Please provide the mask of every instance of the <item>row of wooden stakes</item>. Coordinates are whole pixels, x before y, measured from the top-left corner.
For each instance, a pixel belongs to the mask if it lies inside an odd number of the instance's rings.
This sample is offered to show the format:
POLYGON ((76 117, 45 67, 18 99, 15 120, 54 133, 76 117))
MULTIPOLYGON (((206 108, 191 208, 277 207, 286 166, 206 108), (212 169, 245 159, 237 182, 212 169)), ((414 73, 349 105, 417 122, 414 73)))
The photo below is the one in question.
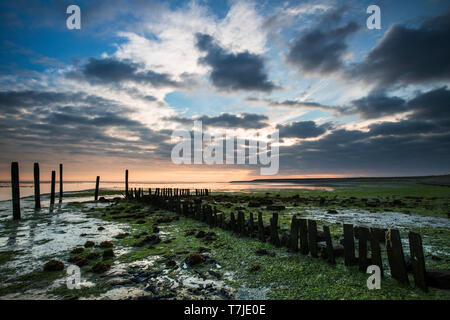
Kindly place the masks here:
MULTIPOLYGON (((278 213, 274 211, 268 226, 264 223, 262 213, 258 212, 257 221, 254 221, 253 213, 249 213, 248 218, 243 211, 238 211, 237 216, 232 212, 229 219, 222 213, 208 205, 202 205, 202 200, 198 198, 192 201, 154 195, 144 199, 158 207, 170 210, 179 214, 205 222, 211 227, 219 227, 233 232, 241 236, 257 237, 262 242, 268 241, 276 246, 285 246, 294 252, 299 252, 304 255, 310 254, 314 258, 320 257, 325 259, 331 264, 336 264, 335 246, 333 244, 329 227, 324 224, 322 232, 317 230, 317 221, 310 219, 305 219, 294 216, 292 218, 290 231, 282 233, 281 239, 278 223, 278 213)), ((383 276, 382 252, 380 242, 385 244, 391 277, 403 284, 409 285, 408 272, 399 231, 395 229, 384 229, 360 227, 349 224, 343 224, 344 245, 344 265, 349 266, 358 265, 358 270, 365 273, 369 265, 378 265, 383 276), (355 252, 355 238, 358 239, 358 250, 355 252), (370 255, 368 248, 370 244, 370 255)), ((411 263, 415 286, 424 291, 428 291, 425 275, 426 271, 421 236, 413 232, 408 233, 411 263)))

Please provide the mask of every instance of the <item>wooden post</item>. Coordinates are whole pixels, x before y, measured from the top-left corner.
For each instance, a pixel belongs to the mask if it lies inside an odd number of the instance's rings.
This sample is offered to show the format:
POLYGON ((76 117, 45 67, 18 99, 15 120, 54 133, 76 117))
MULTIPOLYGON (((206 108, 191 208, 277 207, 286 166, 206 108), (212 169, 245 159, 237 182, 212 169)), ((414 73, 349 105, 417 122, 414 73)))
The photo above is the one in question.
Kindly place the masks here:
POLYGON ((60 204, 62 202, 63 194, 63 164, 59 164, 59 179, 60 177, 59 186, 59 200, 60 204))
POLYGON ((258 237, 260 241, 265 242, 265 236, 263 220, 262 216, 262 212, 258 212, 258 237))
POLYGON ((235 216, 233 212, 231 212, 230 217, 230 229, 231 231, 236 232, 236 223, 235 216))
POLYGON ((365 227, 359 227, 358 233, 358 261, 359 271, 365 273, 369 264, 368 265, 367 252, 367 242, 369 239, 369 230, 365 227))
POLYGON ((386 233, 386 248, 392 277, 398 281, 403 284, 409 284, 409 281, 407 273, 405 260, 400 237, 399 231, 395 229, 389 229, 386 233))
POLYGON ((325 237, 327 249, 327 261, 331 264, 336 264, 334 256, 333 246, 330 233, 329 228, 328 226, 323 226, 324 237, 325 237))
POLYGON ((425 280, 426 269, 425 271, 425 262, 423 253, 423 249, 421 237, 419 234, 413 232, 409 232, 408 237, 409 238, 410 254, 413 271, 415 286, 426 292, 429 291, 425 280))
POLYGON ((355 251, 354 234, 353 225, 349 224, 345 224, 343 225, 344 233, 344 262, 345 266, 351 266, 355 265, 356 262, 355 251))
POLYGON ((52 171, 51 180, 51 192, 50 201, 50 205, 53 206, 55 202, 55 186, 56 172, 54 171, 52 171))
POLYGON ((376 231, 371 228, 370 231, 370 238, 371 254, 372 264, 375 265, 379 266, 381 275, 382 276, 384 275, 383 270, 381 251, 379 243, 379 241, 376 235, 376 231))
POLYGON ((293 251, 295 252, 298 251, 298 234, 299 230, 298 225, 298 221, 295 215, 292 217, 291 224, 290 239, 289 248, 293 251))
POLYGON ((18 220, 21 218, 20 201, 20 197, 19 176, 19 169, 18 162, 12 162, 11 165, 11 184, 12 194, 13 216, 13 220, 18 220))
POLYGON ((252 237, 254 236, 254 221, 253 214, 254 213, 250 212, 249 219, 249 236, 252 237))
POLYGON ((316 221, 308 219, 308 237, 309 247, 311 254, 311 256, 316 258, 318 257, 317 248, 317 225, 316 221))
POLYGON ((40 178, 39 165, 38 163, 34 163, 34 189, 35 205, 35 209, 39 209, 41 208, 40 195, 40 178))
POLYGON ((271 231, 270 242, 276 246, 280 246, 280 241, 278 231, 278 213, 276 212, 274 212, 272 217, 270 220, 271 231))
POLYGON ((307 221, 304 219, 299 219, 299 223, 300 241, 300 250, 301 254, 307 255, 309 252, 308 244, 308 240, 307 221))
POLYGON ((129 195, 128 175, 128 170, 126 170, 125 173, 125 195, 127 199, 129 195))
POLYGON ((96 180, 96 184, 95 191, 94 200, 97 201, 98 199, 99 188, 100 176, 97 176, 96 180))

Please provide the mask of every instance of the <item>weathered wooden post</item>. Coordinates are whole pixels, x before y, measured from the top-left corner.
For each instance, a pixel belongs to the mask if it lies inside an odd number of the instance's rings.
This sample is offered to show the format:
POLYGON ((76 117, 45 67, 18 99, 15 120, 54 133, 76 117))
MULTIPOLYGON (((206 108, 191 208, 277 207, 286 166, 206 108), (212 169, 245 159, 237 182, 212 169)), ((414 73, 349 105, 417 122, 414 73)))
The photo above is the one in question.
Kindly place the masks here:
POLYGON ((236 232, 236 223, 235 216, 233 212, 231 212, 230 217, 230 229, 231 231, 236 232))
POLYGON ((309 247, 311 254, 311 256, 316 258, 318 257, 317 248, 317 225, 316 221, 308 219, 308 237, 309 247))
POLYGON ((34 189, 35 205, 35 209, 39 209, 41 208, 40 195, 40 178, 39 165, 38 163, 34 163, 34 189))
POLYGON ((365 273, 369 264, 368 265, 367 252, 367 242, 369 239, 369 230, 365 227, 359 227, 358 230, 358 261, 359 271, 365 273))
POLYGON ((415 286, 426 292, 428 291, 428 289, 425 278, 426 271, 425 266, 425 262, 423 253, 423 249, 421 237, 419 234, 413 232, 409 232, 408 236, 409 238, 410 254, 415 286))
POLYGON ((96 180, 95 194, 94 197, 95 199, 93 200, 97 201, 98 200, 99 188, 100 176, 98 176, 97 175, 96 180))
POLYGON ((126 170, 125 173, 125 195, 127 199, 129 195, 128 175, 128 170, 126 170))
POLYGON ((262 216, 262 212, 258 212, 258 237, 260 241, 265 242, 265 236, 263 220, 262 216))
POLYGON ((402 247, 400 235, 398 230, 394 229, 389 229, 386 233, 386 248, 392 277, 401 283, 408 285, 409 283, 404 255, 402 247))
POLYGON ((249 217, 249 237, 253 237, 254 235, 254 221, 253 214, 254 213, 250 212, 249 217))
POLYGON ((323 226, 323 230, 326 243, 327 253, 327 261, 331 264, 336 264, 334 254, 330 231, 328 226, 323 226))
POLYGON ((370 231, 370 238, 371 254, 372 264, 375 265, 379 266, 381 275, 382 276, 384 275, 383 268, 381 252, 381 248, 380 247, 378 238, 376 236, 376 231, 371 228, 370 231))
POLYGON ((309 253, 308 242, 308 238, 307 221, 304 219, 299 219, 298 223, 299 223, 300 243, 300 250, 301 254, 306 255, 309 253))
POLYGON ((18 162, 12 162, 11 165, 11 180, 12 196, 13 216, 13 220, 18 220, 21 218, 20 199, 19 175, 19 169, 18 162))
POLYGON ((55 186, 56 172, 54 171, 52 171, 51 178, 51 192, 50 201, 50 205, 53 206, 55 202, 55 186))
POLYGON ((62 202, 63 194, 63 164, 59 164, 59 179, 60 177, 59 186, 59 200, 60 204, 62 202))
POLYGON ((354 234, 353 225, 349 224, 345 224, 343 225, 344 233, 344 262, 345 266, 351 266, 355 265, 356 259, 355 255, 355 251, 354 234))
POLYGON ((298 234, 299 230, 298 225, 298 221, 295 215, 292 217, 291 224, 290 239, 289 248, 293 251, 295 252, 298 251, 298 234))
POLYGON ((274 212, 272 217, 270 220, 271 231, 270 240, 271 243, 278 247, 280 246, 280 241, 278 231, 278 213, 276 212, 274 212))

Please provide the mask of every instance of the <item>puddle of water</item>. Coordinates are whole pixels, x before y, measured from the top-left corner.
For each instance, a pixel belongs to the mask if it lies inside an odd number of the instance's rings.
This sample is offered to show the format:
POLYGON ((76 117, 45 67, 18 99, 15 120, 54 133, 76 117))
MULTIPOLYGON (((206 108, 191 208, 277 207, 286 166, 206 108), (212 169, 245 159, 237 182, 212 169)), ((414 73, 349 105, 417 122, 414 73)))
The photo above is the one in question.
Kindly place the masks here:
POLYGON ((289 213, 298 215, 307 218, 324 221, 332 223, 352 224, 362 226, 384 228, 406 228, 422 226, 425 227, 443 227, 450 228, 450 219, 446 218, 412 215, 395 212, 371 212, 360 209, 339 209, 337 214, 329 214, 326 209, 317 208, 319 209, 307 209, 300 211, 293 210, 289 213))

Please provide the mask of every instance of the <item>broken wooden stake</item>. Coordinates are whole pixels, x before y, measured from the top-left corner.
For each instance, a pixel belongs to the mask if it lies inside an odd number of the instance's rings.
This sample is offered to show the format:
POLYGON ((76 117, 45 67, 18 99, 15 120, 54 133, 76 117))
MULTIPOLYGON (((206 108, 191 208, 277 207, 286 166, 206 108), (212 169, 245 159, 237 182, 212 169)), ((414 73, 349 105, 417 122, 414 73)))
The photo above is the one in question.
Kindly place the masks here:
POLYGON ((328 226, 323 226, 323 230, 326 243, 327 255, 327 261, 331 264, 336 264, 334 254, 330 231, 328 226))
POLYGON ((304 255, 307 255, 309 252, 308 240, 308 236, 307 221, 304 219, 299 219, 298 223, 299 223, 300 243, 300 253, 304 255))
POLYGON ((38 163, 34 163, 34 191, 35 205, 35 209, 39 209, 41 208, 40 195, 40 178, 39 165, 38 163))
POLYGON ((280 241, 278 231, 278 213, 276 212, 274 212, 272 217, 270 220, 270 231, 271 229, 270 238, 270 242, 276 246, 280 246, 280 241))
POLYGON ((381 275, 382 276, 384 275, 383 268, 381 252, 380 244, 379 243, 377 233, 380 231, 376 230, 373 230, 371 227, 370 232, 370 237, 371 257, 371 264, 379 266, 381 275))
POLYGON ((365 273, 369 264, 368 262, 367 253, 367 242, 369 239, 369 232, 368 228, 364 227, 359 227, 358 252, 358 261, 359 271, 365 273))
POLYGON ((425 262, 423 253, 423 249, 421 237, 419 234, 413 232, 409 232, 408 236, 409 240, 410 253, 411 261, 413 272, 415 286, 426 292, 428 291, 428 287, 425 278, 426 271, 425 266, 425 262))
POLYGON ((260 241, 265 242, 265 234, 263 220, 262 216, 262 212, 258 212, 258 237, 260 241))
POLYGON ((50 201, 50 205, 53 206, 55 202, 55 184, 56 172, 54 171, 52 171, 51 178, 51 192, 50 201))
POLYGON ((59 186, 59 200, 60 204, 62 202, 63 194, 63 164, 59 164, 59 179, 60 177, 59 186))
POLYGON ((18 220, 21 218, 20 199, 19 175, 19 169, 18 162, 12 162, 11 165, 11 182, 12 194, 13 216, 13 220, 18 220))
POLYGON ((100 176, 97 176, 96 180, 96 184, 95 191, 94 200, 96 201, 98 200, 99 188, 100 176))
POLYGON ((308 237, 309 247, 311 254, 311 256, 316 258, 318 257, 317 242, 317 225, 316 221, 308 219, 308 237))
POLYGON ((298 234, 299 230, 298 225, 298 221, 295 215, 292 217, 291 224, 290 239, 289 248, 293 251, 295 252, 298 251, 298 234))
POLYGON ((389 229, 386 233, 386 246, 388 258, 389 263, 391 272, 391 276, 398 281, 403 284, 408 285, 409 283, 404 255, 402 247, 400 235, 398 230, 394 229, 389 229))
POLYGON ((343 225, 344 233, 344 262, 345 266, 351 266, 355 265, 356 262, 355 251, 354 234, 353 225, 349 224, 345 224, 343 225))

